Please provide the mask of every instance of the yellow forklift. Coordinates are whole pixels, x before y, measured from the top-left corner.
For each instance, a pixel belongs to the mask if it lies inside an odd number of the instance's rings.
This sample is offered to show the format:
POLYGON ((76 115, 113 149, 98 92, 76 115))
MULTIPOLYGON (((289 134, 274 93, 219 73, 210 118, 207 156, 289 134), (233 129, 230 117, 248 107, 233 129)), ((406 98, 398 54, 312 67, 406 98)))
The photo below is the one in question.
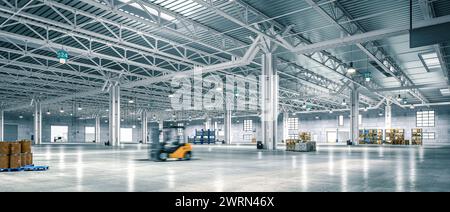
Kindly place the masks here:
POLYGON ((163 127, 162 134, 163 132, 163 142, 161 143, 159 142, 153 143, 151 150, 150 156, 153 160, 158 161, 166 161, 167 159, 190 160, 192 157, 192 145, 185 142, 185 127, 181 126, 171 126, 167 127, 163 127))

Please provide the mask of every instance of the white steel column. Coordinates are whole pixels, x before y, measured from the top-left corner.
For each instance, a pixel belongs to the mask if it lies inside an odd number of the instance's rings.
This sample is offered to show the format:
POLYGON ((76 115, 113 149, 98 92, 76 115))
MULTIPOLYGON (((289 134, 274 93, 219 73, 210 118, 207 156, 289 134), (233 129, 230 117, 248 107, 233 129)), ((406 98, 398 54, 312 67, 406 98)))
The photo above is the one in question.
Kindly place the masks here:
POLYGON ((224 131, 225 143, 227 144, 231 144, 232 140, 231 131, 231 123, 232 111, 230 110, 226 110, 225 112, 224 127, 224 131))
POLYGON ((391 129, 392 127, 392 122, 391 105, 392 103, 390 99, 388 99, 386 100, 385 113, 385 129, 391 129))
POLYGON ((283 139, 286 144, 286 138, 287 140, 289 135, 288 122, 289 114, 288 112, 284 112, 283 115, 283 139))
POLYGON ((96 116, 95 121, 95 141, 96 143, 100 143, 101 141, 100 130, 101 122, 101 118, 100 116, 96 116))
POLYGON ((148 122, 147 111, 144 110, 142 113, 141 121, 142 121, 141 125, 142 133, 142 142, 143 144, 147 144, 148 142, 148 122))
POLYGON ((161 118, 162 119, 158 122, 159 126, 159 134, 160 132, 159 137, 159 142, 163 142, 164 140, 163 125, 164 127, 163 123, 163 119, 161 118))
POLYGON ((2 110, 0 110, 0 141, 3 141, 4 139, 4 111, 2 110))
POLYGON ((35 108, 34 113, 34 144, 38 144, 36 145, 42 144, 42 111, 41 104, 39 101, 35 101, 34 103, 35 108))
POLYGON ((358 86, 354 84, 352 85, 351 94, 351 103, 350 114, 351 112, 350 123, 351 140, 353 144, 353 145, 357 145, 359 140, 359 92, 357 87, 358 86))
POLYGON ((212 121, 211 123, 212 119, 210 117, 206 117, 205 122, 205 130, 210 129, 212 129, 212 121))
POLYGON ((261 77, 261 90, 262 118, 261 116, 262 124, 262 140, 264 144, 264 149, 272 150, 276 150, 277 138, 277 130, 278 108, 278 77, 276 67, 276 59, 271 50, 264 52, 262 59, 263 68, 262 72, 263 74, 261 77))
POLYGON ((111 146, 118 146, 120 143, 120 125, 121 121, 120 108, 120 86, 118 85, 113 85, 110 90, 110 94, 109 111, 110 112, 109 117, 109 142, 111 146))

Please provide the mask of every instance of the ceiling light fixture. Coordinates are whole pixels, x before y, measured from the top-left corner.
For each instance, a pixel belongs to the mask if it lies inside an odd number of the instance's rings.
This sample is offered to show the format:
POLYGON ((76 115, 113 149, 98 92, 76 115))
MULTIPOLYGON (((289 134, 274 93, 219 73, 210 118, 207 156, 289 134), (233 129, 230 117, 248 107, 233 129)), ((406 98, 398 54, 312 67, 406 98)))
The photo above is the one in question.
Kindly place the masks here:
POLYGON ((60 113, 64 113, 64 110, 61 106, 60 113))
POLYGON ((364 74, 364 77, 366 82, 370 82, 371 80, 371 74, 372 73, 368 72, 364 74))
POLYGON ((81 105, 80 103, 77 109, 79 111, 81 111, 83 108, 82 109, 81 105))
POLYGON ((410 109, 414 109, 415 107, 412 103, 410 106, 410 109))
POLYGON ((49 115, 52 113, 48 110, 46 114, 49 115))
POLYGON ((342 106, 346 106, 347 105, 345 100, 344 98, 341 104, 342 106))
POLYGON ((400 94, 399 93, 396 100, 399 102, 402 101, 402 98, 400 94))
POLYGON ((62 49, 58 51, 57 54, 57 58, 58 58, 60 63, 63 64, 67 63, 68 58, 69 56, 67 52, 62 49))
POLYGON ((23 119, 23 116, 21 115, 18 117, 21 119, 23 119))
POLYGON ((357 71, 356 70, 353 66, 353 62, 350 62, 350 65, 347 69, 347 73, 352 74, 353 74, 357 71))

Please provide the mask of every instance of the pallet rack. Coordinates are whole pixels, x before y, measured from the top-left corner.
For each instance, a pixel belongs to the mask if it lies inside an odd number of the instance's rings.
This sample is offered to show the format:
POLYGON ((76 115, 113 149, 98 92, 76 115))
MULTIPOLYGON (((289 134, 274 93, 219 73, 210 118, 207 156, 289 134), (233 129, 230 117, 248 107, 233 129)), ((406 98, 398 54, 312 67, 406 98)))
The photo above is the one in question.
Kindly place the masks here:
POLYGON ((386 139, 385 139, 387 144, 400 145, 407 145, 410 143, 405 141, 405 130, 403 129, 386 129, 385 131, 386 139))
POLYGON ((422 145, 423 143, 423 129, 419 128, 413 128, 411 131, 411 145, 422 145))
POLYGON ((359 143, 362 144, 382 144, 383 140, 383 130, 379 129, 361 129, 359 132, 359 143))

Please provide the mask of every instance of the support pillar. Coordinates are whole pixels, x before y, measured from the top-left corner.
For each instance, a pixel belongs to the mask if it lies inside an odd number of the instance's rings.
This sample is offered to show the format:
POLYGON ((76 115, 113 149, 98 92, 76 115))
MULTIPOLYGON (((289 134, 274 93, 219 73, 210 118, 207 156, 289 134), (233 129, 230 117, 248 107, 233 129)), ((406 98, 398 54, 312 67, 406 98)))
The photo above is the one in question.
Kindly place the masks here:
POLYGON ((120 106, 120 86, 118 85, 113 85, 110 90, 109 115, 109 142, 111 146, 116 146, 120 145, 120 125, 121 121, 120 106))
POLYGON ((2 110, 0 110, 0 141, 4 141, 4 111, 2 110))
POLYGON ((276 150, 277 139, 277 135, 278 103, 278 77, 276 67, 276 59, 272 52, 273 52, 269 47, 268 50, 264 52, 262 59, 263 68, 262 72, 263 74, 261 77, 261 90, 262 117, 261 115, 262 123, 262 140, 264 144, 264 148, 268 150, 276 150))
POLYGON ((159 142, 163 142, 164 140, 163 125, 164 127, 163 123, 163 119, 161 118, 162 119, 158 122, 159 126, 159 134, 160 132, 159 137, 159 142))
POLYGON ((210 117, 206 117, 205 122, 205 130, 213 128, 212 127, 212 122, 211 124, 212 119, 210 117))
POLYGON ((142 113, 141 119, 142 123, 141 122, 142 136, 142 142, 143 144, 147 144, 148 142, 148 118, 147 111, 144 110, 142 113))
POLYGON ((352 85, 351 94, 351 102, 350 109, 351 113, 350 122, 351 142, 352 140, 353 145, 357 145, 359 142, 359 92, 357 87, 358 86, 354 84, 352 85))
POLYGON ((288 139, 289 135, 288 122, 289 114, 288 112, 284 112, 283 115, 283 139, 286 144, 286 139, 288 139))
POLYGON ((225 113, 224 125, 224 129, 225 143, 227 144, 231 144, 232 141, 231 132, 232 111, 230 110, 226 110, 225 113))
POLYGON ((388 99, 386 100, 385 113, 385 129, 391 129, 392 127, 392 120, 391 105, 392 103, 390 99, 388 99))
POLYGON ((34 110, 34 144, 38 145, 41 144, 42 144, 42 112, 41 103, 37 101, 35 101, 34 110))
POLYGON ((97 143, 101 143, 100 129, 101 123, 101 118, 100 116, 96 116, 95 121, 95 142, 97 143))

